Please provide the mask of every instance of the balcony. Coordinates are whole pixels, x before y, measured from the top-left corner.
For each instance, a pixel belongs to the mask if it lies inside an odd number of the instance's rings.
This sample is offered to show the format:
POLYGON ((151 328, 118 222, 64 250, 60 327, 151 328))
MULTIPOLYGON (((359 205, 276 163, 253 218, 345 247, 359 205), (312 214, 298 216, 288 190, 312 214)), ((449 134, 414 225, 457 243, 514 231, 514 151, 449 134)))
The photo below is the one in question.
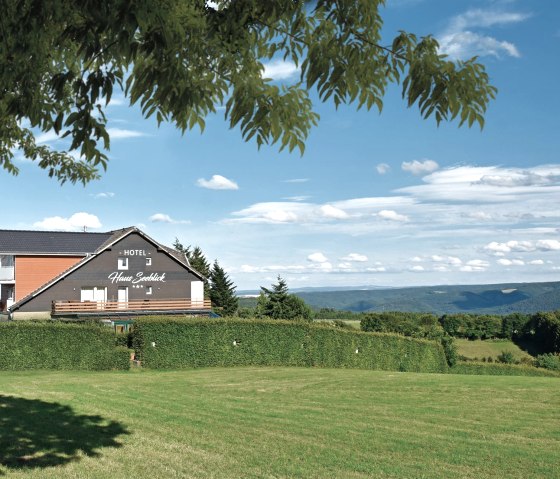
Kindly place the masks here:
POLYGON ((54 316, 99 316, 116 315, 139 314, 156 314, 160 313, 165 314, 175 313, 180 314, 208 314, 211 310, 211 304, 210 300, 205 300, 193 301, 189 299, 167 299, 165 300, 140 300, 118 301, 67 301, 61 300, 53 301, 51 314, 54 316))

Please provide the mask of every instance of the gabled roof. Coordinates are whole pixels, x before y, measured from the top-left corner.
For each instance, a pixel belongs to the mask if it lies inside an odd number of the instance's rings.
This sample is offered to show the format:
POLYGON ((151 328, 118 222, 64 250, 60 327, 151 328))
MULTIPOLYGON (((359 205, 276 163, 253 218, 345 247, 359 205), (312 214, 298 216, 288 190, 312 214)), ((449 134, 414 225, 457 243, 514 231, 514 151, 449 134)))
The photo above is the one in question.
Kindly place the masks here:
POLYGON ((201 280, 205 282, 206 278, 203 275, 191 267, 186 257, 177 251, 160 244, 147 235, 136 227, 130 227, 105 233, 108 237, 95 251, 43 285, 11 306, 9 310, 13 312, 21 306, 58 282, 93 259, 104 251, 112 247, 113 245, 132 233, 136 233, 155 246, 160 251, 162 251, 174 260, 182 265, 201 280))
POLYGON ((95 232, 68 232, 46 231, 6 230, 0 230, 0 254, 21 255, 71 255, 84 256, 95 251, 106 241, 112 236, 112 232, 99 233, 95 232))

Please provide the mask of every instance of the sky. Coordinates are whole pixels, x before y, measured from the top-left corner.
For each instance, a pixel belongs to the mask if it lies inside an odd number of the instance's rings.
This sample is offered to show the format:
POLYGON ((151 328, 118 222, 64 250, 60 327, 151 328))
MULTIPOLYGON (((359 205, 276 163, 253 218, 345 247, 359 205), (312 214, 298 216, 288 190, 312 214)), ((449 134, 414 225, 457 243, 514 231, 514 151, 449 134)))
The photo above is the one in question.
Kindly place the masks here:
MULTIPOLYGON (((550 281, 560 280, 560 93, 560 3, 556 0, 389 0, 382 13, 385 22, 383 32, 388 44, 401 30, 437 37, 442 51, 457 60, 479 55, 499 93, 489 108, 484 129, 457 127, 457 123, 436 125, 434 120, 423 120, 415 107, 408 110, 397 87, 389 89, 382 111, 356 111, 355 106, 334 107, 314 99, 314 109, 322 118, 307 140, 305 154, 280 152, 276 146, 258 148, 254 142, 244 143, 238 130, 229 130, 221 110, 207 119, 206 131, 195 130, 182 134, 170 124, 158 127, 154 119, 143 119, 139 110, 117 95, 108 110, 111 144, 109 167, 100 180, 83 185, 59 184, 31 162, 18 157, 19 177, 1 173, 1 188, 5 200, 0 228, 9 229, 72 230, 105 231, 136 225, 160 243, 171 245, 176 238, 185 245, 199 245, 210 261, 217 259, 241 291, 271 285, 280 274, 291 288, 329 286, 402 286, 550 281)), ((273 62, 266 65, 265 74, 278 82, 292 82, 299 72, 292 63, 273 62)), ((59 148, 62 142, 50 133, 41 133, 40 142, 59 148)))

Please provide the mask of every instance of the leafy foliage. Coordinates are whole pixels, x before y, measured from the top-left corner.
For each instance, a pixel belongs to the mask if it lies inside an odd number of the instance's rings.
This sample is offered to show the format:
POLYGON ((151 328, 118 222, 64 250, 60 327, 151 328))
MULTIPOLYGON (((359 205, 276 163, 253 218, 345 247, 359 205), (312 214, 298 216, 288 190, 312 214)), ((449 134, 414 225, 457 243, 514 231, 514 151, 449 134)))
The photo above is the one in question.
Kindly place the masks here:
POLYGON ((9 0, 2 3, 0 63, 0 165, 15 175, 14 152, 20 150, 59 181, 86 182, 98 177, 100 168, 106 168, 110 140, 106 125, 105 110, 116 90, 122 89, 130 103, 140 105, 143 116, 176 125, 183 132, 197 126, 203 131, 206 117, 225 104, 225 119, 231 127, 238 127, 244 140, 255 139, 258 146, 278 143, 281 149, 304 151, 304 141, 318 120, 308 93, 314 90, 321 101, 382 110, 385 92, 390 83, 400 84, 406 106, 417 105, 423 118, 434 117, 436 122, 458 119, 460 125, 484 124, 484 112, 496 93, 483 66, 474 59, 455 63, 439 54, 436 39, 401 32, 389 47, 382 46, 380 9, 384 0, 319 0, 312 2, 285 0, 219 0, 215 2, 170 0, 82 2, 71 0, 49 0, 41 2, 22 2, 9 0), (300 78, 295 84, 278 86, 263 76, 263 62, 275 58, 291 59, 300 69, 300 78), (70 141, 67 151, 60 153, 37 143, 33 130, 52 131, 70 141))
POLYGON ((278 276, 278 282, 272 285, 270 289, 261 286, 261 293, 257 301, 256 316, 263 318, 292 320, 297 319, 312 320, 312 311, 301 298, 289 293, 287 284, 285 280, 278 276))
POLYGON ((13 321, 0 323, 0 370, 46 369, 85 370, 129 369, 130 350, 123 346, 115 347, 115 335, 111 329, 104 326, 93 324, 69 324, 54 322, 13 321))
POLYGON ((453 374, 482 375, 513 376, 531 376, 560 377, 560 374, 540 368, 528 366, 512 364, 475 362, 459 362, 448 371, 453 374))
POLYGON ((238 299, 235 293, 236 288, 232 280, 230 280, 226 272, 220 266, 215 259, 210 275, 210 298, 214 307, 219 308, 220 313, 225 316, 232 316, 236 314, 238 309, 238 299))
POLYGON ((560 354, 545 353, 547 354, 538 355, 535 359, 535 363, 537 367, 548 369, 560 372, 560 354))
POLYGON ((198 245, 191 249, 190 245, 186 247, 176 238, 173 244, 174 249, 184 255, 192 268, 193 268, 202 275, 206 279, 204 282, 204 295, 206 298, 210 297, 210 287, 208 281, 210 277, 211 273, 210 263, 208 261, 201 248, 198 245))
POLYGON ((144 366, 150 368, 188 368, 192 367, 256 365, 338 367, 432 372, 444 372, 448 369, 442 347, 434 342, 401 337, 396 335, 352 332, 305 322, 235 319, 197 319, 141 318, 135 322, 135 349, 144 366))

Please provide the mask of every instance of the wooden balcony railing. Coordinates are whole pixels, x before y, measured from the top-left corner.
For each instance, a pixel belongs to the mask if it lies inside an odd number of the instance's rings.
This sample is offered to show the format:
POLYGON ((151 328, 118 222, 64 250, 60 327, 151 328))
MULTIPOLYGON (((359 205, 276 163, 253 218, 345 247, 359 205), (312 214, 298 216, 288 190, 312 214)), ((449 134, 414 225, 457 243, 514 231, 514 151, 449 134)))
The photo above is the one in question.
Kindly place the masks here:
POLYGON ((210 310, 211 306, 210 300, 193 301, 189 299, 176 299, 154 300, 105 301, 83 301, 85 302, 57 300, 52 302, 52 314, 83 313, 117 313, 137 311, 165 311, 210 310))

